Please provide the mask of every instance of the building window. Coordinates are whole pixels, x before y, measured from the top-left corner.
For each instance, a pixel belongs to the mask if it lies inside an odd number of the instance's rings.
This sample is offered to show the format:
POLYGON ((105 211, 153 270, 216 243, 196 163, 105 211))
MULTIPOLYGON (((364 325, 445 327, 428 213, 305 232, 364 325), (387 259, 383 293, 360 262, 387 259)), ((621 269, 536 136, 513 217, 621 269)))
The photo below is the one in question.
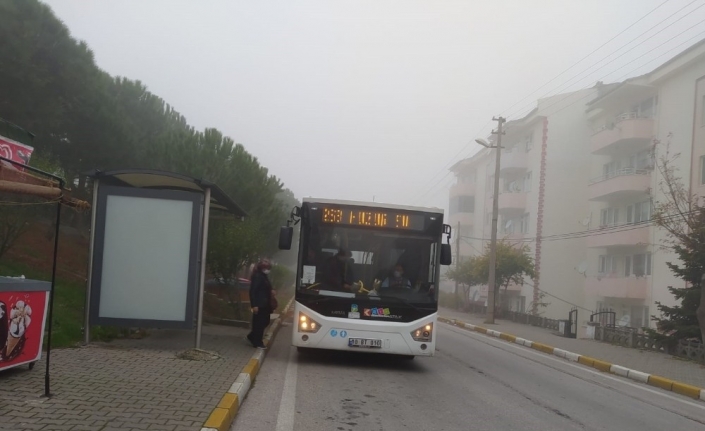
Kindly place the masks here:
POLYGON ((475 205, 474 196, 456 196, 450 200, 450 214, 463 213, 474 213, 474 207, 475 205))
POLYGON ((599 255, 599 261, 598 272, 605 275, 612 274, 616 272, 616 260, 614 256, 610 255, 599 255))
POLYGON ((649 201, 644 201, 627 207, 627 223, 642 223, 650 220, 652 213, 652 203, 649 201))
POLYGON ((521 233, 525 234, 529 232, 529 221, 530 223, 529 213, 525 213, 522 217, 521 222, 521 233))
POLYGON ((621 169, 621 161, 617 160, 603 165, 603 173, 604 179, 608 179, 618 175, 621 169))
POLYGON ((505 234, 510 234, 514 233, 514 220, 510 219, 504 221, 504 226, 503 224, 502 232, 505 234))
POLYGON ((651 274, 651 253, 645 253, 643 254, 635 254, 632 258, 632 275, 637 276, 635 277, 650 276, 651 274))
POLYGON ((533 172, 528 172, 524 177, 523 184, 523 188, 525 192, 529 192, 531 191, 532 173, 533 172))
POLYGON ((701 185, 705 185, 705 156, 701 156, 700 159, 700 183, 701 185))
POLYGON ((530 134, 526 136, 524 146, 525 144, 525 151, 527 152, 533 148, 533 134, 530 134))
POLYGON ((625 273, 625 277, 629 277, 632 273, 632 257, 630 256, 626 256, 625 259, 625 267, 624 265, 625 273))
POLYGON ((507 181, 505 179, 504 186, 504 192, 514 193, 518 193, 524 191, 523 188, 524 183, 523 179, 517 179, 519 180, 507 181))
POLYGON ((633 168, 639 171, 647 170, 653 168, 654 164, 654 159, 651 150, 645 150, 631 156, 628 162, 629 167, 633 168))
POLYGON ((658 102, 657 97, 651 97, 632 107, 633 113, 638 118, 653 118, 655 115, 658 102))
POLYGON ((606 208, 601 211, 601 219, 600 226, 605 227, 614 226, 618 224, 619 216, 619 212, 617 208, 606 208))

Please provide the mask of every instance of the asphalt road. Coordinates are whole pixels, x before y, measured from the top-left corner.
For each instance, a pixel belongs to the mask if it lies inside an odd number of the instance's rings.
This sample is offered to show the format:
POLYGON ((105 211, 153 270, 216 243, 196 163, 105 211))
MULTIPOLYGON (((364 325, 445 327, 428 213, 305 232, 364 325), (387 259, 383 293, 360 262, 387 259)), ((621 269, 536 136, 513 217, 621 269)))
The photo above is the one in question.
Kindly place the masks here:
POLYGON ((291 325, 282 328, 232 428, 236 431, 324 431, 381 430, 390 431, 413 430, 607 430, 627 431, 705 430, 705 403, 640 384, 506 342, 439 323, 439 330, 436 356, 411 361, 374 355, 323 352, 301 355, 290 345, 291 325))

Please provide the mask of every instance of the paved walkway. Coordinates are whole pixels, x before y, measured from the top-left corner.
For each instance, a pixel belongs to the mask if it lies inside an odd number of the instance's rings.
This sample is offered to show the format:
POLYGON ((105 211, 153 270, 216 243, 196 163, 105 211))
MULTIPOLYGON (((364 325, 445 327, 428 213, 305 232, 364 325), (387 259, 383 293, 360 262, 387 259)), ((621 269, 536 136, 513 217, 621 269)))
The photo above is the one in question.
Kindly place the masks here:
POLYGON ((485 325, 483 316, 461 312, 441 307, 438 314, 444 317, 460 319, 465 322, 486 327, 497 331, 509 333, 529 340, 547 344, 565 350, 599 359, 636 370, 665 377, 700 387, 705 389, 705 365, 700 364, 683 359, 660 353, 623 347, 588 339, 572 339, 563 337, 550 330, 504 320, 496 320, 496 325, 485 325))
POLYGON ((211 411, 236 378, 253 353, 253 349, 242 341, 247 329, 210 325, 203 325, 202 349, 219 353, 221 358, 207 361, 180 359, 177 355, 193 347, 194 331, 152 330, 147 338, 136 340, 118 340, 108 343, 96 343, 84 348, 52 350, 51 385, 53 397, 48 399, 42 397, 44 390, 44 359, 31 371, 25 366, 0 372, 0 430, 192 430, 199 430, 211 411))

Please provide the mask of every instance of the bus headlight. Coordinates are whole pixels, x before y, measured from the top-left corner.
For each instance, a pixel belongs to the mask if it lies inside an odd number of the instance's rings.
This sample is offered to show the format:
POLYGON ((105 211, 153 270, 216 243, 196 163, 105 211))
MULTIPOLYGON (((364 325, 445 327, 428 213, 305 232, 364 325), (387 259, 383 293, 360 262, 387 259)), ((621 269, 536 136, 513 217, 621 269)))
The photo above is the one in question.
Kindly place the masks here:
POLYGON ((429 323, 411 332, 411 335, 414 340, 420 342, 431 342, 433 335, 433 324, 429 323))
POLYGON ((298 332, 316 333, 320 328, 320 324, 309 317, 303 313, 299 313, 298 325, 298 332))

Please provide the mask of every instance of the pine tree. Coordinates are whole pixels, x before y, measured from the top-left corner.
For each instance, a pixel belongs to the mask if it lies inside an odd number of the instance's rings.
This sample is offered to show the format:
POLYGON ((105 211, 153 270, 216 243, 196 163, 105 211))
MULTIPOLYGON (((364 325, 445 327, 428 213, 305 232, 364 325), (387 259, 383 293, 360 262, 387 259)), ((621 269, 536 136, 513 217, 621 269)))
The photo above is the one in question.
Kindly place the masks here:
MULTIPOLYGON (((692 194, 678 175, 678 171, 673 162, 680 154, 670 155, 670 141, 666 144, 664 154, 660 157, 657 167, 662 178, 659 186, 666 200, 655 204, 654 220, 657 225, 668 232, 668 238, 665 245, 672 249, 679 258, 679 262, 667 262, 669 269, 686 283, 686 287, 667 287, 677 301, 677 305, 671 306, 656 302, 661 315, 651 317, 657 324, 658 331, 649 331, 655 335, 667 335, 672 340, 692 338, 705 339, 705 296, 702 292, 705 288, 703 281, 705 274, 705 207, 701 203, 701 197, 692 194)), ((659 147, 660 141, 655 141, 655 148, 659 147)))

